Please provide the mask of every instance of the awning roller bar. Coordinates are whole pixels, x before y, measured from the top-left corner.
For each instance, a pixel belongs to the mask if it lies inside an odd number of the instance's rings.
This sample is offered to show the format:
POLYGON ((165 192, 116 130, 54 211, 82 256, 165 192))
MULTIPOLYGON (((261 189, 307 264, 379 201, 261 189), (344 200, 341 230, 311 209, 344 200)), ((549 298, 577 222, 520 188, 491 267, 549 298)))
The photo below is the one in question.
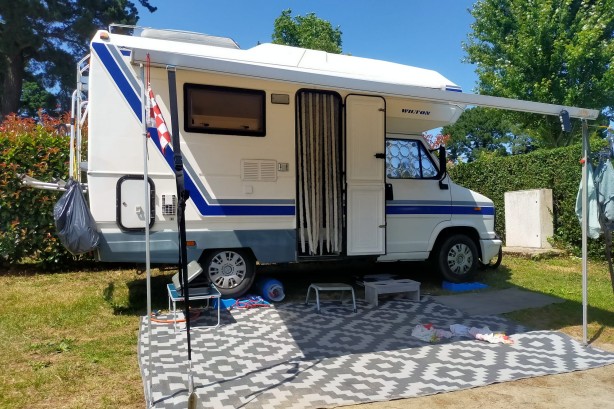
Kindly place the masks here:
POLYGON ((380 95, 411 98, 419 100, 465 106, 479 106, 523 112, 557 116, 564 110, 568 112, 570 117, 591 120, 597 119, 599 110, 498 97, 449 91, 394 83, 381 82, 353 77, 348 77, 332 72, 326 72, 288 66, 270 65, 245 61, 213 58, 155 50, 132 48, 132 60, 134 64, 145 63, 149 53, 151 66, 164 68, 170 65, 187 70, 204 71, 222 73, 309 85, 340 89, 346 89, 353 92, 365 92, 380 95))

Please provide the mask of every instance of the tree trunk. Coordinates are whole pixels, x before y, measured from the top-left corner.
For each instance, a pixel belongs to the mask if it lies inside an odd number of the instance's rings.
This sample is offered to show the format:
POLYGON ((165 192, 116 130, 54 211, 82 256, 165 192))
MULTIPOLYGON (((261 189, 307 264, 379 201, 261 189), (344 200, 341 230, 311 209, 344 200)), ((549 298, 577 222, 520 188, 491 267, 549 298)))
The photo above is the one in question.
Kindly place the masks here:
POLYGON ((0 101, 0 117, 3 117, 11 113, 15 113, 18 111, 22 88, 24 69, 24 59, 22 53, 20 51, 14 55, 6 55, 6 70, 2 88, 3 92, 0 101))

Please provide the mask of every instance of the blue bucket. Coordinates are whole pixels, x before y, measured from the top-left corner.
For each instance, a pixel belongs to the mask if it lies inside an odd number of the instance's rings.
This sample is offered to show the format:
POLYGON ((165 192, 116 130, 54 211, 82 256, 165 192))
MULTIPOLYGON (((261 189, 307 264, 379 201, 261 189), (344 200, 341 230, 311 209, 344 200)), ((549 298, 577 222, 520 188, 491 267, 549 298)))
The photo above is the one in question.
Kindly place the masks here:
POLYGON ((280 281, 272 278, 262 278, 257 281, 256 286, 255 286, 258 291, 265 300, 275 302, 279 302, 283 300, 285 296, 283 285, 280 281))

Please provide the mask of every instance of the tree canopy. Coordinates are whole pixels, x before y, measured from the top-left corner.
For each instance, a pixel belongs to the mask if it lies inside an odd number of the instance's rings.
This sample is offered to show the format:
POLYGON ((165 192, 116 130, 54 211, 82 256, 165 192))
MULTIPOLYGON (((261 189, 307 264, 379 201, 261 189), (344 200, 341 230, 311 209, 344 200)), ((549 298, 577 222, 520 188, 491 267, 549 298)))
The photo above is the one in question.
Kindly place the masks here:
MULTIPOLYGON (((106 28, 110 23, 129 24, 136 24, 138 17, 137 9, 131 0, 61 0, 55 1, 33 0, 0 0, 0 117, 12 112, 18 112, 23 105, 31 109, 31 104, 42 103, 48 107, 60 104, 62 110, 67 110, 71 91, 74 87, 76 62, 87 54, 89 41, 97 29, 106 28)), ((138 1, 152 13, 156 9, 146 0, 138 1)))
POLYGON ((446 126, 442 129, 442 135, 450 135, 446 145, 449 159, 455 162, 462 161, 472 162, 485 154, 490 154, 498 156, 506 156, 510 154, 526 153, 536 148, 536 142, 529 137, 516 130, 518 135, 514 134, 515 128, 507 112, 495 109, 475 107, 464 112, 455 124, 446 126))
MULTIPOLYGON (((463 45, 467 55, 466 61, 477 64, 478 91, 482 94, 598 109, 612 120, 614 115, 614 0, 478 0, 470 12, 476 18, 467 40, 463 45)), ((549 147, 563 146, 575 142, 579 136, 579 125, 571 135, 563 134, 558 118, 524 114, 512 115, 513 121, 520 126, 524 133, 538 137, 543 145, 549 147)))
POLYGON ((320 50, 332 53, 341 53, 341 37, 342 33, 339 27, 334 28, 330 22, 319 18, 313 13, 309 13, 305 16, 301 16, 291 17, 292 12, 291 9, 283 10, 279 17, 274 21, 274 32, 272 36, 273 43, 311 49, 320 50))

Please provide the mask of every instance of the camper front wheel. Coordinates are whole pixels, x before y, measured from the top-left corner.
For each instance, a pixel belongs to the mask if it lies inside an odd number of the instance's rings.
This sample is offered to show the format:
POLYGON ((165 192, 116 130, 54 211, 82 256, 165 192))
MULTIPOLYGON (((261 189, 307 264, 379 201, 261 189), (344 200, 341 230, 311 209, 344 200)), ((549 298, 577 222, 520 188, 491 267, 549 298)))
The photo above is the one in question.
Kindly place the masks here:
POLYGON ((203 265, 209 279, 216 287, 220 292, 224 298, 235 298, 244 294, 251 286, 255 277, 255 261, 251 254, 247 251, 239 249, 214 250, 206 256, 203 265))
POLYGON ((454 283, 458 283, 470 281, 476 273, 478 261, 478 253, 476 245, 472 239, 465 235, 459 234, 448 237, 440 246, 437 258, 438 269, 446 281, 454 283))

